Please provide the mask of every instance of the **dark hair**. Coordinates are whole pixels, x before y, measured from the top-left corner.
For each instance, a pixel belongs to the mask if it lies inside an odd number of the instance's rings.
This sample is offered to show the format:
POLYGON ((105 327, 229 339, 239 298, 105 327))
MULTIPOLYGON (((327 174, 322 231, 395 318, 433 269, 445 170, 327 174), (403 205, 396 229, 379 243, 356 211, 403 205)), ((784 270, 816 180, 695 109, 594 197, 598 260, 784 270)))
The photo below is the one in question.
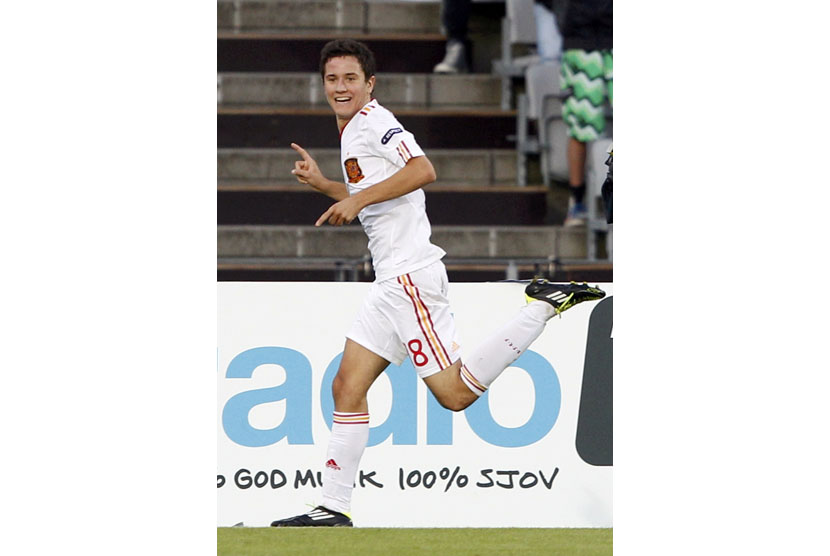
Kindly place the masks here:
POLYGON ((375 57, 371 50, 363 43, 352 39, 336 39, 327 43, 322 49, 319 68, 321 77, 325 78, 325 65, 330 59, 343 56, 354 56, 360 65, 365 75, 366 80, 375 75, 376 67, 375 57))

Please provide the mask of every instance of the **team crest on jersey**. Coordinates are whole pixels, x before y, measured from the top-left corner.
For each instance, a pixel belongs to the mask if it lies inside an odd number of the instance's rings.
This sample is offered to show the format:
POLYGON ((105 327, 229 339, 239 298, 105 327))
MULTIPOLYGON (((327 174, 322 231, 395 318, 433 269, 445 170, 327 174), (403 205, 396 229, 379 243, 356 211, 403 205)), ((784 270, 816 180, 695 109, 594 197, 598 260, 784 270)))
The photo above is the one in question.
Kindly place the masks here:
POLYGON ((344 163, 349 183, 357 183, 365 177, 358 163, 357 158, 348 158, 344 163))

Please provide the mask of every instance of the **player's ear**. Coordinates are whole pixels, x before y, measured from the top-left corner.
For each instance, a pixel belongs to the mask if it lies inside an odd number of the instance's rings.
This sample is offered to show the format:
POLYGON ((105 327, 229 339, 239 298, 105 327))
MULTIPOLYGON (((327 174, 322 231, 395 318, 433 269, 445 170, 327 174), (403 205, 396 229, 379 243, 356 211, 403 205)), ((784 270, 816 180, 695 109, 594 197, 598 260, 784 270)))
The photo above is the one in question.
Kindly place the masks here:
POLYGON ((374 90, 375 84, 375 77, 373 74, 367 81, 368 86, 369 84, 370 90, 370 94, 372 94, 374 90))

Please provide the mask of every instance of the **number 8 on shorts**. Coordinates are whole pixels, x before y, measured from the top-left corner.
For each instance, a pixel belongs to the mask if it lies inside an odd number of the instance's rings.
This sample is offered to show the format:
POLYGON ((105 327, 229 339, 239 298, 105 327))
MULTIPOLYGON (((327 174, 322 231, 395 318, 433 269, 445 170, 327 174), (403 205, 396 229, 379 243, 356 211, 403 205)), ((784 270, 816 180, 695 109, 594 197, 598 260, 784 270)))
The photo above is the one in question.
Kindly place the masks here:
POLYGON ((429 360, 426 354, 422 350, 422 342, 418 339, 414 339, 409 341, 407 345, 412 353, 413 362, 417 367, 421 367, 427 364, 429 360))

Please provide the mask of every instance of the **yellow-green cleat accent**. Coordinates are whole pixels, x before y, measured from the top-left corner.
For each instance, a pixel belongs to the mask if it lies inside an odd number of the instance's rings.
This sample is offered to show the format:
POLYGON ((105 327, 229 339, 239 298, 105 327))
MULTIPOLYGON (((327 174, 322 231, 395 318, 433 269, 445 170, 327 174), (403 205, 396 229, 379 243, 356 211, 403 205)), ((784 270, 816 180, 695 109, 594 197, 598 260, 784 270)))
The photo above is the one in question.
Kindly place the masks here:
POLYGON ((525 290, 527 302, 538 300, 544 301, 552 305, 557 314, 559 314, 581 302, 598 300, 605 297, 605 292, 597 287, 590 287, 586 283, 578 284, 572 281, 568 284, 554 283, 542 278, 534 278, 525 290))

